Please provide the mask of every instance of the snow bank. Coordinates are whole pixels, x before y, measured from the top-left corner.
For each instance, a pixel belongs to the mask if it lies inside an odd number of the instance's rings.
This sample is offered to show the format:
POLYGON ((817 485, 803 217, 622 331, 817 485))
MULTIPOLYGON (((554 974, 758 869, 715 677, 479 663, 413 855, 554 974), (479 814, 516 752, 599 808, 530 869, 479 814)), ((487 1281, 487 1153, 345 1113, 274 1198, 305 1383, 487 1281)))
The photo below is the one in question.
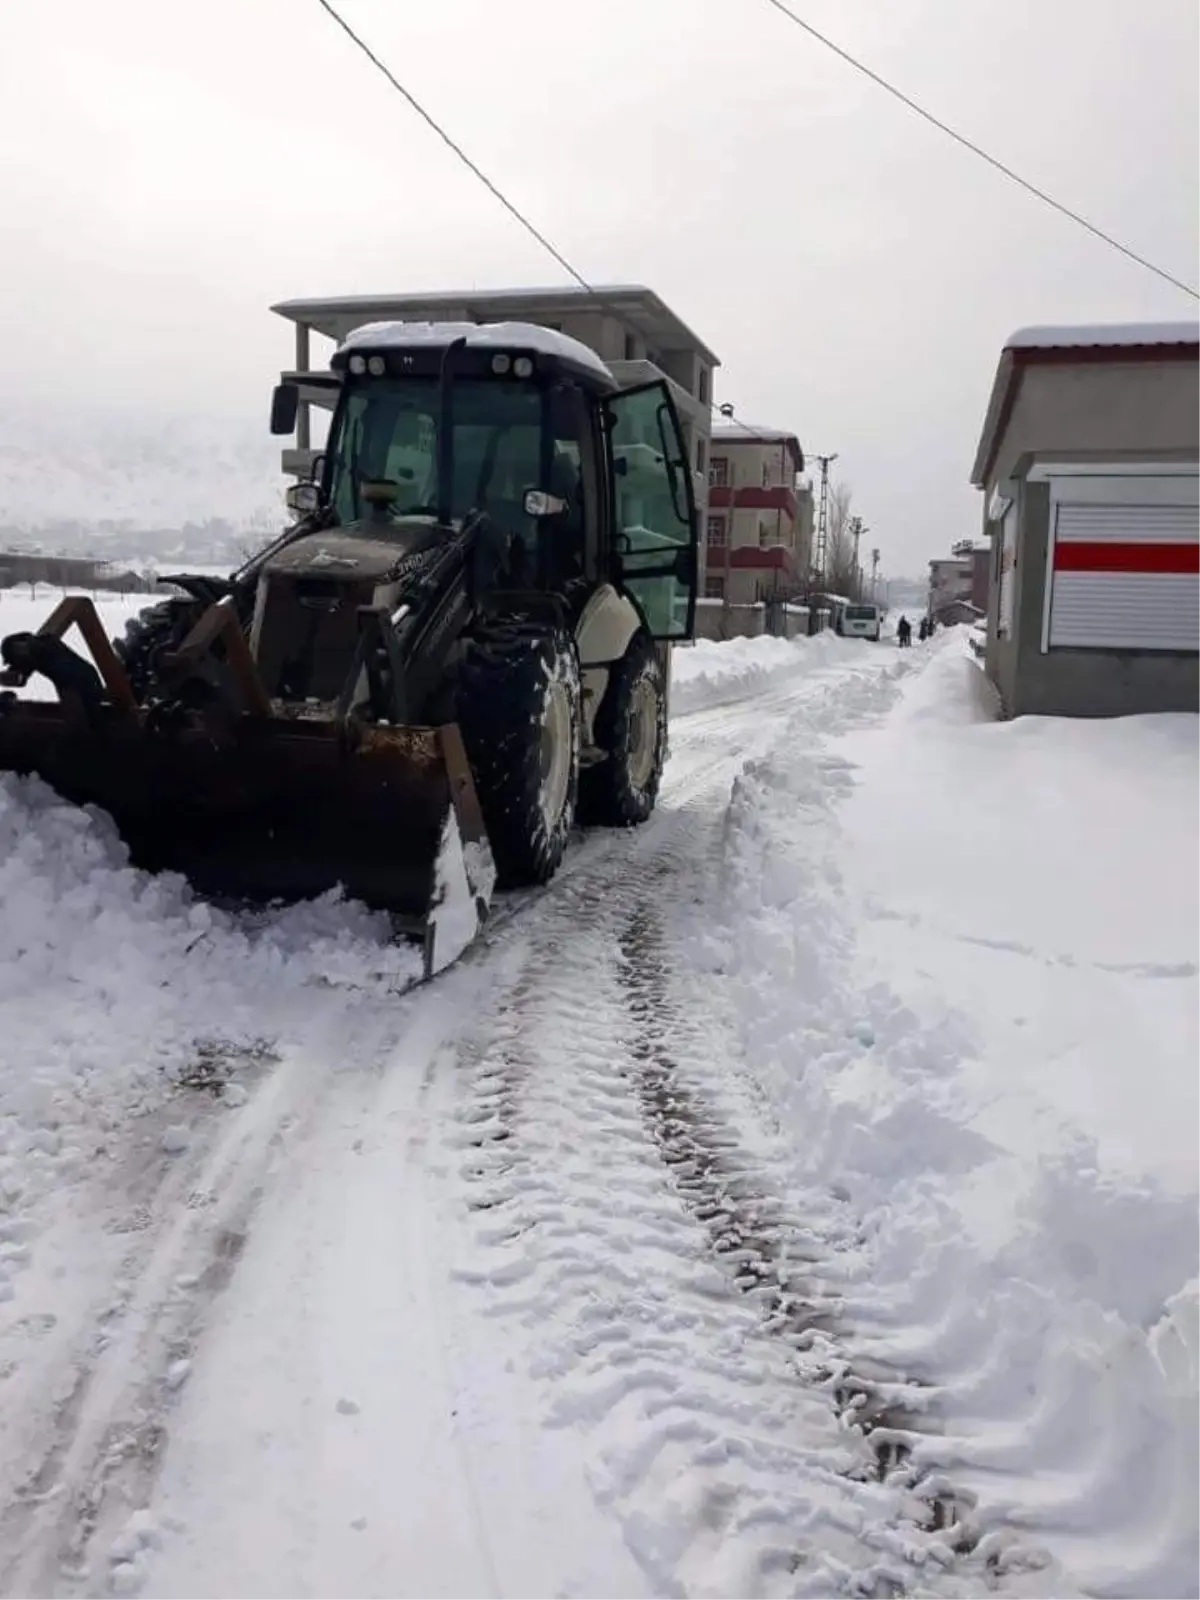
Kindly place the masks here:
MULTIPOLYGON (((196 1101, 181 1086, 202 1078, 210 1088, 236 1087, 237 1071, 304 1040, 317 1009, 326 1027, 339 1011, 329 1003, 329 986, 343 986, 348 1006, 364 993, 384 996, 409 984, 420 967, 414 949, 390 944, 387 920, 333 897, 275 912, 237 918, 196 901, 180 878, 132 870, 107 818, 65 804, 39 780, 0 776, 0 1203, 0 1300, 14 1297, 49 1202, 105 1157, 109 1139, 130 1117, 179 1104, 164 1135, 163 1150, 183 1149, 196 1101)), ((235 1092, 225 1094, 228 1106, 241 1103, 235 1092)))
POLYGON ((672 662, 671 713, 686 714, 743 697, 797 671, 806 671, 854 658, 849 653, 879 646, 861 641, 843 639, 828 631, 814 636, 787 640, 771 636, 720 641, 698 640, 693 646, 675 651, 672 662))
POLYGON ((1196 718, 1150 717, 1088 723, 1033 719, 997 724, 980 672, 955 635, 937 640, 881 728, 826 742, 816 717, 736 784, 728 822, 723 886, 727 925, 699 936, 732 972, 748 1059, 778 1118, 796 1131, 796 1191, 843 1197, 862 1220, 862 1249, 827 1264, 858 1352, 927 1385, 928 1429, 913 1457, 952 1483, 982 1548, 1062 1563, 1053 1593, 1197 1594, 1197 1015, 1196 718))

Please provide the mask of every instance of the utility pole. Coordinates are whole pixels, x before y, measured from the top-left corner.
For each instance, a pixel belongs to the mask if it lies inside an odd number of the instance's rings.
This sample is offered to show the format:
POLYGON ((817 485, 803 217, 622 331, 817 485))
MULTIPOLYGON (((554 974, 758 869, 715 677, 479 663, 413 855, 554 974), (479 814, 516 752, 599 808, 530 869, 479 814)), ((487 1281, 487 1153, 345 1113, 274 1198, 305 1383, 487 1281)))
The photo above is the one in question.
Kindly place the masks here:
POLYGON ((871 599, 873 604, 878 604, 878 583, 877 574, 881 553, 878 548, 873 548, 871 552, 871 599))
POLYGON ((821 468, 817 528, 813 565, 818 584, 824 585, 826 577, 828 530, 828 503, 829 469, 831 463, 837 459, 837 453, 816 456, 821 468))
POLYGON ((851 596, 855 599, 862 599, 862 576, 859 564, 859 548, 862 535, 869 530, 865 525, 861 517, 856 516, 851 519, 850 526, 853 542, 852 567, 852 576, 853 586, 857 588, 857 592, 851 596))

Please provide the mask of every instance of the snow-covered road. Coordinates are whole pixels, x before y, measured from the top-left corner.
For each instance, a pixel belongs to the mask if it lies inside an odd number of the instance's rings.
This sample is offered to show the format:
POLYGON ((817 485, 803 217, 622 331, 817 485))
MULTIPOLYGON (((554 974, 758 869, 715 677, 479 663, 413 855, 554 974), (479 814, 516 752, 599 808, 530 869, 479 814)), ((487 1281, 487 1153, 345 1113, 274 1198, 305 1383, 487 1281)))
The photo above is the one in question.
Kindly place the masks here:
MULTIPOLYGON (((994 1241, 948 1245, 992 1149, 946 1091, 980 1069, 980 1050, 952 1014, 927 1015, 865 939, 853 807, 875 793, 848 742, 890 726, 961 645, 905 653, 825 638, 721 672, 708 660, 682 665, 664 798, 645 829, 579 841, 548 892, 505 907, 479 947, 430 987, 411 988, 414 960, 361 911, 333 904, 237 922, 124 868, 106 832, 27 783, 0 783, 0 1405, 0 1593, 210 1595, 1072 1594, 1093 1593, 1189 1593, 1185 1492, 1196 1473, 1177 1428, 1154 1461, 1153 1428, 1137 1436, 1161 1496, 1156 1519, 1134 1495, 1135 1556, 1089 1564, 1078 1540, 1090 1448, 1110 1442, 1131 1371, 1154 1418, 1172 1418, 1195 1392, 1194 1296, 1153 1345, 1153 1303, 1105 1329, 1128 1355, 1118 1397, 1091 1404, 1075 1369, 1040 1373, 1019 1358, 1037 1332, 1028 1297, 1010 1294, 1014 1327, 969 1318, 958 1290, 1027 1282, 994 1241), (1012 1373, 1046 1383, 1044 1402, 1076 1420, 1052 1451, 1021 1411, 996 1413, 1012 1373), (929 1096, 897 1092, 925 1074, 929 1096)), ((1076 1338, 1082 1313, 1041 1284, 1042 1332, 1076 1338)), ((1160 1302, 1186 1254, 1185 1239, 1155 1279, 1160 1302)), ((1104 1502, 1105 1534, 1120 1545, 1121 1505, 1104 1502)))

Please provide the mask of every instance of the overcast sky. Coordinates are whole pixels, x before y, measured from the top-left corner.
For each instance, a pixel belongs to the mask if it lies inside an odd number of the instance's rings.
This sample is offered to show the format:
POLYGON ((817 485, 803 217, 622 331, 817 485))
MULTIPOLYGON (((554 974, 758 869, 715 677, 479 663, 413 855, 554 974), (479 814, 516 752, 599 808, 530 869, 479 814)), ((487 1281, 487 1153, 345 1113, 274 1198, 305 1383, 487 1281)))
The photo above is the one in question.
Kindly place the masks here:
MULTIPOLYGON (((716 393, 752 421, 795 429, 807 452, 833 451, 890 572, 913 571, 979 523, 968 471, 999 348, 1012 328, 1033 322, 1190 318, 1196 304, 1052 213, 906 111, 760 0, 340 0, 346 18, 589 280, 649 283, 722 358, 716 393)), ((563 275, 310 0, 0 0, 0 396, 9 403, 31 383, 45 401, 110 401, 132 409, 263 415, 276 372, 290 361, 290 330, 266 308, 288 296, 557 283, 563 275)), ((1180 277, 1196 280, 1198 245, 1197 3, 1186 0, 795 0, 793 8, 980 144, 1180 277)))

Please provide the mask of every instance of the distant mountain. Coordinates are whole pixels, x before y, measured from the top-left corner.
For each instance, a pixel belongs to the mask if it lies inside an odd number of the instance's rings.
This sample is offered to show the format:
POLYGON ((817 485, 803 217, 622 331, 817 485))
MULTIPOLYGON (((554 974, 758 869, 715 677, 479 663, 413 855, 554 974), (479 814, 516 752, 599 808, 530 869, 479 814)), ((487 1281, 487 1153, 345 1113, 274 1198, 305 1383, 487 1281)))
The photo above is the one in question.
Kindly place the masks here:
POLYGON ((279 469, 279 442, 263 426, 240 419, 183 416, 135 417, 116 411, 50 413, 0 404, 0 547, 40 545, 48 552, 225 564, 238 561, 285 524, 285 481, 279 469))

